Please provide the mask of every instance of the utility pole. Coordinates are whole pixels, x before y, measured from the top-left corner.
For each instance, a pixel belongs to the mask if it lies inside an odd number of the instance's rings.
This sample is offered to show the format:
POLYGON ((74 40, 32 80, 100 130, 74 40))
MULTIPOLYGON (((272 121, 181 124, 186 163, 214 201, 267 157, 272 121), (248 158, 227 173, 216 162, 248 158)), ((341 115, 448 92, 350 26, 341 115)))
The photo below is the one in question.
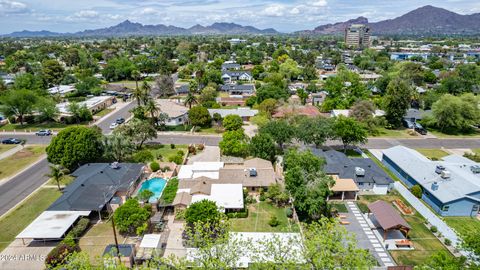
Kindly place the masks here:
POLYGON ((114 237, 116 247, 117 251, 117 256, 119 260, 120 264, 121 263, 121 259, 119 246, 117 237, 116 232, 114 220, 114 216, 112 214, 112 226, 114 237))

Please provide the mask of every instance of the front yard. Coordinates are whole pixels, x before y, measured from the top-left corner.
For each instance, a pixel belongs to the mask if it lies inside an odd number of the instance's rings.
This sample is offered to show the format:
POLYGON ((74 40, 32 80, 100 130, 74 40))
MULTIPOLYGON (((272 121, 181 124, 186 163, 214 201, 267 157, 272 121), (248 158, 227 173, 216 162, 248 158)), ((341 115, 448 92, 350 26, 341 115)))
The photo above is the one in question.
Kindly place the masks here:
MULTIPOLYGON (((400 214, 412 228, 409 237, 414 244, 415 249, 410 251, 390 251, 391 255, 398 265, 416 265, 420 264, 433 254, 439 251, 445 251, 450 254, 443 244, 441 243, 425 225, 425 219, 417 211, 412 215, 404 215, 399 212, 400 214)), ((360 196, 358 204, 363 213, 366 209, 367 204, 380 200, 386 201, 392 203, 395 199, 399 199, 412 209, 415 209, 395 191, 394 191, 387 195, 382 196, 378 195, 370 195, 360 196)))
POLYGON ((154 157, 165 162, 168 162, 169 158, 175 156, 176 156, 179 151, 183 151, 185 153, 189 152, 188 151, 188 146, 186 145, 174 145, 174 149, 171 145, 155 144, 149 144, 151 145, 146 145, 146 149, 147 149, 152 153, 154 157))
POLYGON ((286 216, 287 208, 279 208, 272 205, 266 202, 258 202, 260 203, 255 203, 248 206, 249 214, 247 218, 234 218, 230 219, 232 223, 232 230, 238 232, 298 232, 299 230, 298 224, 295 223, 286 216), (276 216, 279 221, 279 225, 275 227, 270 226, 269 222, 272 216, 276 216))
POLYGON ((0 160, 0 180, 10 177, 14 175, 33 163, 38 160, 41 156, 45 154, 45 146, 26 146, 25 148, 19 151, 13 155, 7 158, 0 160))
POLYGON ((10 145, 4 144, 0 144, 0 154, 7 151, 12 149, 16 147, 18 145, 10 145))
POLYGON ((38 191, 7 215, 0 219, 0 251, 6 248, 15 238, 19 233, 23 230, 36 218, 44 211, 57 199, 62 195, 56 188, 43 188, 38 191))
POLYGON ((430 149, 421 148, 417 149, 414 149, 423 155, 431 160, 439 160, 444 157, 450 155, 447 152, 439 149, 430 149))
POLYGON ((7 124, 3 126, 0 126, 0 130, 9 132, 10 131, 17 131, 21 132, 25 131, 30 132, 36 132, 43 129, 49 129, 55 131, 57 131, 67 127, 68 125, 62 123, 54 122, 47 122, 49 123, 35 124, 26 124, 22 125, 18 124, 7 124))
POLYGON ((461 236, 469 232, 479 232, 480 230, 480 222, 477 218, 465 217, 443 217, 444 221, 461 236))

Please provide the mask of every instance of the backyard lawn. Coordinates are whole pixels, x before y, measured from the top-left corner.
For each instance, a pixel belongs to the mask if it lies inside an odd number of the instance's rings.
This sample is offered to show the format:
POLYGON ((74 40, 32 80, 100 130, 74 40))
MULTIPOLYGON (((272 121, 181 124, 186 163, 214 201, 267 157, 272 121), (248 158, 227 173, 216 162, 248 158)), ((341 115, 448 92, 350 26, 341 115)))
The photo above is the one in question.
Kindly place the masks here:
POLYGON ((449 153, 439 149, 428 149, 420 148, 415 150, 422 154, 428 158, 432 160, 439 160, 444 157, 449 155, 449 153))
POLYGON ((61 196, 61 194, 56 188, 42 188, 25 201, 17 208, 1 219, 0 220, 0 251, 7 247, 9 243, 13 241, 16 235, 17 235, 24 229, 37 217, 51 205, 55 200, 61 196))
POLYGON ((0 179, 4 179, 12 176, 19 172, 39 159, 45 152, 45 146, 28 146, 13 155, 7 158, 0 160, 0 179))
POLYGON ((249 214, 247 218, 232 218, 232 230, 239 232, 295 232, 299 231, 298 225, 288 219, 286 215, 286 208, 278 208, 266 202, 259 202, 248 206, 249 214), (280 223, 277 227, 273 227, 269 225, 269 221, 272 216, 276 216, 280 223))
MULTIPOLYGON (((448 252, 441 242, 431 233, 424 223, 425 219, 417 212, 412 215, 404 215, 398 212, 405 219, 412 229, 409 234, 410 240, 413 241, 415 249, 411 251, 390 251, 390 253, 398 265, 416 265, 423 262, 434 253, 442 250, 448 252)), ((373 195, 359 196, 359 207, 363 212, 367 205, 378 200, 383 200, 391 203, 396 199, 400 199, 408 206, 414 208, 405 200, 395 190, 388 195, 373 195)), ((397 208, 392 205, 395 209, 397 208)))
POLYGON ((456 230, 460 235, 462 235, 468 232, 476 232, 480 231, 480 220, 476 219, 477 218, 465 217, 444 217, 445 222, 452 228, 456 230))
POLYGON ((10 145, 4 144, 0 144, 0 153, 2 153, 12 149, 18 145, 10 145))
POLYGON ((188 146, 186 145, 175 145, 175 149, 174 147, 172 150, 171 145, 156 144, 158 145, 147 145, 147 149, 148 149, 152 152, 153 156, 164 161, 164 162, 168 162, 170 156, 171 157, 177 155, 178 150, 179 151, 183 151, 185 153, 189 152, 188 151, 188 146))
MULTIPOLYGON (((92 263, 98 262, 98 258, 102 257, 105 247, 109 244, 113 244, 115 243, 111 221, 104 221, 103 222, 95 225, 90 228, 80 240, 79 243, 81 250, 88 254, 92 263)), ((124 239, 117 231, 117 237, 119 244, 123 243, 124 239)))

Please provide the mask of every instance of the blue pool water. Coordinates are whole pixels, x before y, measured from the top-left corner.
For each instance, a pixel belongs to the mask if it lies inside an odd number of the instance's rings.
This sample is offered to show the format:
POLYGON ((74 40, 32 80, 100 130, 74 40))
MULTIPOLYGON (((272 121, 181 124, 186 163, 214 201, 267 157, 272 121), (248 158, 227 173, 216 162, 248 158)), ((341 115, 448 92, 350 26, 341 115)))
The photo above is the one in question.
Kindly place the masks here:
POLYGON ((167 182, 165 179, 161 178, 152 178, 142 183, 142 184, 138 192, 140 193, 142 191, 146 189, 147 189, 153 192, 154 194, 151 198, 150 196, 149 202, 152 202, 156 200, 160 197, 167 182))

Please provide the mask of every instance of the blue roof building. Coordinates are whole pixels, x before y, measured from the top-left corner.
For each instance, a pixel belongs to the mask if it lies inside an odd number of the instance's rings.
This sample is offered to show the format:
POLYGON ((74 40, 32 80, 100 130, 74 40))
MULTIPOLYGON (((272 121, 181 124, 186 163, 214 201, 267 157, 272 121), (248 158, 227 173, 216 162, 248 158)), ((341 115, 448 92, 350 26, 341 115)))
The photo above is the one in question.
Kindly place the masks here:
POLYGON ((415 150, 402 146, 395 146, 395 147, 384 150, 383 155, 382 162, 390 169, 409 187, 416 185, 421 185, 423 193, 422 199, 434 209, 440 216, 475 216, 479 213, 480 201, 480 164, 458 155, 452 155, 445 157, 439 161, 433 161, 427 158, 415 150))

